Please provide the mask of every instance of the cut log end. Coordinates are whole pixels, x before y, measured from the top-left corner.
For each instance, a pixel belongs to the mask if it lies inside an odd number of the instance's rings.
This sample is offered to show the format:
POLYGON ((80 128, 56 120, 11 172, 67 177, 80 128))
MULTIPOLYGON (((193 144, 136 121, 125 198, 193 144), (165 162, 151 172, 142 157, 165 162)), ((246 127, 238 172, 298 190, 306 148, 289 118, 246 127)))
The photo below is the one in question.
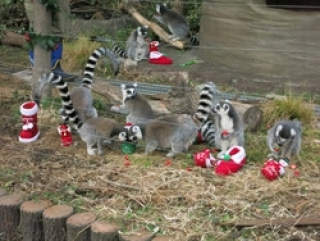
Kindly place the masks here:
POLYGON ((45 210, 43 213, 44 218, 49 219, 54 219, 68 217, 73 213, 73 207, 66 205, 55 205, 45 210))
POLYGON ((19 205, 23 202, 23 198, 22 195, 18 194, 11 194, 9 195, 5 195, 1 197, 0 198, 0 206, 15 206, 19 205))
POLYGON ((107 234, 116 233, 118 234, 119 230, 119 227, 117 225, 108 223, 103 221, 95 221, 91 226, 91 228, 92 232, 97 233, 103 233, 107 234))
POLYGON ((47 208, 51 206, 51 202, 47 200, 43 200, 37 201, 32 200, 24 202, 21 206, 21 211, 29 213, 34 213, 41 212, 47 208))
POLYGON ((96 215, 92 213, 87 212, 85 213, 81 213, 75 214, 71 216, 67 219, 67 225, 71 225, 77 227, 84 227, 92 223, 96 220, 96 215))

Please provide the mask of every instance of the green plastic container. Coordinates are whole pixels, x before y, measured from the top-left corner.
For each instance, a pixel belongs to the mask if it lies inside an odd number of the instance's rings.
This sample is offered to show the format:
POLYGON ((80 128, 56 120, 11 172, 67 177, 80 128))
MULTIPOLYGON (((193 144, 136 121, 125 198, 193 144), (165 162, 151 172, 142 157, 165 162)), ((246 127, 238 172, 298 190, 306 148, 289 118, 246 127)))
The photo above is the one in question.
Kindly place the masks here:
POLYGON ((136 143, 132 142, 123 142, 121 145, 121 150, 123 154, 132 154, 136 152, 136 143))

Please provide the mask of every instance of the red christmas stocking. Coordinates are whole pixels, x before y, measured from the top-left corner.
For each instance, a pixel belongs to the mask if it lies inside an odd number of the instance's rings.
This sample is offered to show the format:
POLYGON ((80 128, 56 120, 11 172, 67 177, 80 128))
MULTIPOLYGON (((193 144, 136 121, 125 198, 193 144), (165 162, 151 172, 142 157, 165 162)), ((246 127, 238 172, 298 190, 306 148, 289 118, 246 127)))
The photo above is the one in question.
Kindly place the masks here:
POLYGON ((172 60, 169 58, 165 56, 160 52, 158 50, 159 42, 157 41, 151 41, 149 45, 149 63, 154 64, 158 64, 167 65, 172 64, 172 60))

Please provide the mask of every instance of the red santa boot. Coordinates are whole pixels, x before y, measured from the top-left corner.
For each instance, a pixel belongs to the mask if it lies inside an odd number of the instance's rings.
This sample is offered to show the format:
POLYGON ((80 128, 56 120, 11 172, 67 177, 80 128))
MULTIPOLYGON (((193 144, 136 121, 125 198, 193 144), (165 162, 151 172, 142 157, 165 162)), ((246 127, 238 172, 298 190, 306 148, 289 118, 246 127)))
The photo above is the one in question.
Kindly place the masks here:
POLYGON ((172 64, 172 60, 169 58, 165 56, 160 52, 158 50, 159 42, 157 41, 151 41, 149 45, 149 63, 154 64, 160 64, 167 65, 172 64))
POLYGON ((194 162, 196 166, 199 166, 203 168, 212 167, 213 167, 216 160, 215 159, 210 152, 210 151, 211 150, 207 149, 202 152, 196 153, 194 156, 194 162))
POLYGON ((288 165, 288 160, 281 159, 279 162, 273 159, 268 159, 264 164, 263 168, 261 169, 261 173, 267 180, 272 181, 284 175, 285 171, 285 167, 289 166, 288 165))
POLYGON ((60 136, 61 144, 63 146, 69 146, 71 145, 73 140, 72 139, 71 129, 69 125, 65 123, 61 124, 60 125, 57 129, 60 136))
POLYGON ((246 153, 243 147, 241 146, 233 146, 226 152, 224 156, 224 160, 220 160, 216 162, 215 168, 215 172, 216 174, 224 176, 232 174, 238 172, 243 166, 246 162, 246 153))
POLYGON ((28 143, 34 141, 39 137, 40 131, 38 130, 37 121, 38 106, 37 106, 36 102, 32 101, 27 101, 20 106, 20 112, 22 115, 23 126, 21 131, 20 132, 19 137, 19 141, 24 143, 28 143))

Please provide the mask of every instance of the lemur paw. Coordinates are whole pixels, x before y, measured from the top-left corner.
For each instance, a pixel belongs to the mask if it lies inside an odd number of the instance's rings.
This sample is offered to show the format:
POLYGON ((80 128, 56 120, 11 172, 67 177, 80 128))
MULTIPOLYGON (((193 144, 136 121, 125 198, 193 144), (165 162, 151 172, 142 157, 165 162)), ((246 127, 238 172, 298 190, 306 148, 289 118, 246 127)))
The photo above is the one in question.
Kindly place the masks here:
POLYGON ((225 151, 222 151, 218 153, 217 158, 220 159, 224 159, 225 151))
POLYGON ((95 153, 97 149, 89 148, 88 147, 87 152, 89 155, 95 155, 95 153))
POLYGON ((111 107, 111 111, 119 112, 120 108, 120 105, 115 105, 111 107))

